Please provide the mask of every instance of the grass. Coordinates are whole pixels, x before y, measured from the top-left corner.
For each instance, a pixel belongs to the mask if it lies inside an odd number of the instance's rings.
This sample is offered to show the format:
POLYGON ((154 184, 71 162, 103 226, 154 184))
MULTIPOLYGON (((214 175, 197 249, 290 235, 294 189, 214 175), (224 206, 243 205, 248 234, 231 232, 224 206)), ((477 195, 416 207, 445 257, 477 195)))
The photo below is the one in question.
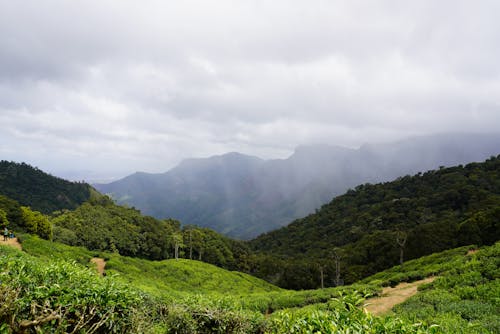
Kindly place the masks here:
MULTIPOLYGON (((82 323, 78 320, 99 309, 102 317, 89 320, 90 326, 99 325, 103 332, 184 333, 450 333, 500 333, 500 243, 484 248, 473 254, 468 254, 469 246, 436 254, 408 262, 372 276, 355 285, 336 288, 301 291, 283 290, 256 278, 240 273, 227 271, 202 262, 181 259, 177 260, 153 261, 124 257, 115 254, 91 252, 83 248, 72 247, 25 235, 21 239, 25 253, 0 246, 0 288, 4 299, 0 310, 0 333, 20 331, 23 320, 31 324, 33 331, 65 332, 82 323), (422 285, 420 293, 394 308, 394 315, 377 317, 363 312, 360 307, 365 297, 378 292, 382 286, 419 279, 433 275, 440 276, 433 283, 422 285), (92 257, 104 257, 107 261, 107 277, 100 278, 89 262, 92 257), (58 312, 65 317, 50 320, 49 315, 58 312)), ((91 332, 90 327, 82 327, 81 332, 91 332)))

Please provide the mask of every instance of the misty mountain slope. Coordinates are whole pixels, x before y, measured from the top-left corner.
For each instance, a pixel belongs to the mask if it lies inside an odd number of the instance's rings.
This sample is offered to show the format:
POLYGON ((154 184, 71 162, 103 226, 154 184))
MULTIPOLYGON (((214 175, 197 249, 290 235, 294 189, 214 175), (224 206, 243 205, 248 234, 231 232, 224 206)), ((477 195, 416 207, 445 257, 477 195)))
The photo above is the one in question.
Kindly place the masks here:
POLYGON ((150 215, 160 218, 171 217, 179 220, 184 224, 194 224, 210 228, 233 237, 247 239, 285 225, 297 218, 305 216, 345 191, 360 184, 388 181, 398 177, 444 166, 451 166, 485 159, 500 152, 500 134, 483 135, 467 134, 449 134, 412 138, 392 143, 362 146, 358 150, 327 145, 299 146, 288 159, 266 160, 235 153, 203 159, 188 159, 166 173, 160 174, 137 173, 112 183, 95 185, 99 191, 109 194, 120 203, 131 205, 150 215))

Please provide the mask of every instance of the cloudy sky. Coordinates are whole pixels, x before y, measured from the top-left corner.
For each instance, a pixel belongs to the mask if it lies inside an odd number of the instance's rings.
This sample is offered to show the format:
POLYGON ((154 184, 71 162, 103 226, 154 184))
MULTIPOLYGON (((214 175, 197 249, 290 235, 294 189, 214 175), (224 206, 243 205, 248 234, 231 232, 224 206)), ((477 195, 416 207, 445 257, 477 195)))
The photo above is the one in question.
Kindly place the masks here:
POLYGON ((444 132, 499 132, 500 125, 500 1, 407 1, 261 0, 105 1, 0 0, 0 159, 24 161, 59 176, 90 180, 124 176, 135 171, 164 172, 186 157, 203 157, 234 151, 270 158, 287 157, 299 144, 324 143, 355 147, 367 142, 389 141, 408 136, 444 132))

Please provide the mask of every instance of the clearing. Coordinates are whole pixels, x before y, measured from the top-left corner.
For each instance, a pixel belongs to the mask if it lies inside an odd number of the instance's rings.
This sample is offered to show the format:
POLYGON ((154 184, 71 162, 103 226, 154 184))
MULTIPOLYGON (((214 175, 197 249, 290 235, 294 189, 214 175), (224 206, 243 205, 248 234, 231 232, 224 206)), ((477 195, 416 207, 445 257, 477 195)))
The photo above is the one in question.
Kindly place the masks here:
POLYGON ((10 238, 6 241, 3 241, 3 236, 0 240, 0 245, 6 245, 17 248, 17 249, 22 250, 22 247, 17 238, 10 238))
POLYGON ((404 282, 399 284, 394 288, 388 287, 384 288, 380 297, 377 297, 367 300, 367 305, 363 308, 374 315, 380 315, 388 313, 394 306, 401 303, 405 301, 409 298, 417 293, 417 287, 425 283, 429 283, 433 281, 436 277, 430 277, 425 279, 409 283, 404 282))
POLYGON ((106 263, 104 259, 103 258, 99 258, 95 257, 89 261, 95 264, 98 272, 101 276, 103 276, 105 272, 105 267, 106 263))

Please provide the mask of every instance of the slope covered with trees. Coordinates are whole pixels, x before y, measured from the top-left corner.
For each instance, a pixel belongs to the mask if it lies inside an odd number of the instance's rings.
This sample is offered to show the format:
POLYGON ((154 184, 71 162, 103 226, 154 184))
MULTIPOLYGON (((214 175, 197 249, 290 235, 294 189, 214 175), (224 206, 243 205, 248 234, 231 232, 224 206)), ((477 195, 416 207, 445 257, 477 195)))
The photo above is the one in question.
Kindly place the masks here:
POLYGON ((500 156, 490 158, 484 162, 430 171, 412 176, 401 177, 392 182, 361 185, 321 207, 316 213, 295 221, 286 227, 260 236, 250 242, 251 248, 257 252, 254 274, 288 288, 314 288, 320 286, 321 276, 327 286, 338 284, 338 271, 343 282, 352 282, 403 261, 462 245, 473 244, 491 244, 500 239, 500 156))
POLYGON ((108 197, 102 197, 85 203, 73 211, 59 211, 54 213, 50 220, 53 225, 53 240, 75 246, 82 246, 92 250, 113 252, 128 256, 139 257, 154 260, 159 260, 171 258, 184 258, 201 260, 224 268, 233 270, 244 264, 249 249, 243 242, 230 239, 219 234, 209 229, 192 226, 181 227, 180 222, 172 219, 159 220, 150 216, 143 216, 139 210, 114 204, 108 197))
POLYGON ((10 162, 2 160, 0 163, 0 194, 15 200, 25 206, 29 206, 34 210, 47 214, 53 211, 64 209, 74 209, 91 197, 91 187, 85 183, 71 182, 48 174, 36 168, 24 163, 20 163, 10 162))

